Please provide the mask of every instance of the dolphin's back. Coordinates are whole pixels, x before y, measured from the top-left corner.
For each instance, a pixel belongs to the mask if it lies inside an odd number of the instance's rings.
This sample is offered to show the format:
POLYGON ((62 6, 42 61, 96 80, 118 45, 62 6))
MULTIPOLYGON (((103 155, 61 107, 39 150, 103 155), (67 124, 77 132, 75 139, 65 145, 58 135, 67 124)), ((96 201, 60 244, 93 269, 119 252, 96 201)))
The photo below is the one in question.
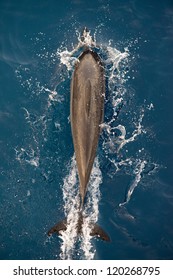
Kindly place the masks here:
POLYGON ((105 83, 104 72, 102 64, 100 59, 98 55, 94 52, 88 49, 82 53, 75 67, 72 79, 71 88, 71 124, 74 147, 75 151, 78 170, 80 183, 80 192, 83 202, 87 188, 87 183, 88 183, 97 149, 98 141, 100 133, 100 125, 103 121, 104 107, 105 83))

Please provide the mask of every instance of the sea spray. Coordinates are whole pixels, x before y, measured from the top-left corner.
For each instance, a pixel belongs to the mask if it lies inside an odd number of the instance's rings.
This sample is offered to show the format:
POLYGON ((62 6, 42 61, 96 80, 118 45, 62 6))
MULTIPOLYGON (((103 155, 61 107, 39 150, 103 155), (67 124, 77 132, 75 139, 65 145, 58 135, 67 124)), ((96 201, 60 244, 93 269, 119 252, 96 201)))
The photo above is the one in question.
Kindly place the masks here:
POLYGON ((88 195, 87 204, 85 205, 84 214, 83 212, 84 219, 82 232, 83 232, 82 238, 82 242, 81 246, 84 253, 85 259, 93 259, 94 257, 95 250, 92 245, 91 242, 91 238, 90 234, 91 230, 91 225, 93 225, 97 222, 99 213, 99 209, 100 191, 99 186, 101 185, 102 181, 102 174, 99 165, 99 163, 98 156, 95 160, 92 171, 88 187, 88 195))
POLYGON ((122 206, 128 203, 129 202, 132 195, 135 189, 138 185, 140 182, 142 176, 142 172, 143 172, 145 167, 147 163, 147 161, 143 160, 143 161, 139 159, 136 165, 136 167, 134 171, 135 176, 134 179, 131 184, 128 191, 124 202, 119 204, 119 206, 122 206))
POLYGON ((98 158, 96 158, 93 167, 88 187, 87 200, 86 204, 84 205, 83 216, 82 235, 77 237, 77 225, 79 217, 79 207, 80 205, 79 188, 78 189, 79 184, 77 178, 77 169, 76 165, 75 156, 73 156, 69 165, 69 174, 65 177, 63 187, 64 213, 67 219, 67 230, 61 233, 61 237, 62 241, 60 259, 72 259, 73 257, 74 250, 76 247, 77 242, 80 242, 80 253, 83 252, 83 259, 93 259, 95 251, 91 242, 91 238, 90 234, 91 230, 91 226, 97 222, 98 218, 99 211, 98 206, 100 198, 100 192, 99 187, 102 182, 102 175, 101 171, 99 167, 99 163, 98 158))
POLYGON ((76 231, 77 226, 79 211, 79 207, 80 203, 78 183, 77 176, 77 170, 75 156, 73 156, 70 163, 68 167, 69 168, 69 172, 67 176, 65 177, 63 186, 62 190, 63 190, 64 212, 65 216, 67 219, 67 230, 63 232, 62 230, 61 235, 62 242, 61 249, 61 253, 60 258, 63 259, 72 259, 73 249, 75 245, 75 241, 77 236, 77 229, 76 231))

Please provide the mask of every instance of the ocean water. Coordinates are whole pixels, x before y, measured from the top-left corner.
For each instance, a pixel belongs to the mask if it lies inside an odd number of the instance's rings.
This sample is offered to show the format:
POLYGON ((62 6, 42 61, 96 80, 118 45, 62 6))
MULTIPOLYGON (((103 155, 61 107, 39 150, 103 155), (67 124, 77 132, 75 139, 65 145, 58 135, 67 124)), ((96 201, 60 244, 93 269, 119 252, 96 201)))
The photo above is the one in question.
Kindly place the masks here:
POLYGON ((130 259, 173 259, 173 173, 172 169, 173 155, 173 112, 172 108, 173 50, 173 1, 102 0, 90 1, 77 0, 51 1, 37 1, 29 0, 18 1, 0 0, 0 7, 0 259, 130 259), (80 39, 80 35, 85 25, 91 31, 85 39, 100 56, 104 64, 106 80, 105 115, 96 158, 90 180, 84 212, 84 222, 81 236, 77 236, 75 229, 78 217, 79 197, 79 183, 70 126, 70 82, 75 63, 83 48, 80 39), (111 242, 107 243, 95 238, 91 238, 89 224, 97 222, 110 236, 111 242), (59 237, 55 235, 48 237, 47 233, 50 228, 65 217, 69 222, 68 230, 59 237))

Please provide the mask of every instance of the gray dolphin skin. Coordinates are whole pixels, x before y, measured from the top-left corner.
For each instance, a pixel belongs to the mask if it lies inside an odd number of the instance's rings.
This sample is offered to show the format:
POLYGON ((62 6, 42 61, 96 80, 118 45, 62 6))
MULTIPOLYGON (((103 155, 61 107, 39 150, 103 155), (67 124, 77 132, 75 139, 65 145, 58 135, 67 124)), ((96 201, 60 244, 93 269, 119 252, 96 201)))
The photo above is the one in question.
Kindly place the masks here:
POLYGON ((87 187, 96 153, 100 132, 100 125, 103 121, 104 105, 105 85, 104 70, 99 57, 96 53, 89 49, 88 49, 83 52, 79 58, 79 61, 76 65, 73 75, 71 86, 71 124, 73 140, 79 176, 80 184, 81 207, 83 207, 85 195, 86 195, 87 187))
MULTIPOLYGON (((78 234, 82 233, 83 216, 82 214, 84 206, 86 193, 87 193, 87 188, 96 154, 101 129, 100 125, 102 124, 104 116, 105 79, 104 68, 99 55, 87 46, 85 46, 85 49, 79 57, 74 70, 71 83, 70 115, 72 135, 76 159, 80 186, 80 193, 81 201, 77 229, 78 234)), ((95 236, 99 237, 103 240, 110 241, 109 236, 97 225, 91 224, 91 236, 95 236)), ((67 220, 65 219, 54 226, 48 233, 48 236, 55 232, 60 235, 61 231, 65 231, 67 228, 67 220)), ((85 27, 83 34, 88 31, 85 27)))

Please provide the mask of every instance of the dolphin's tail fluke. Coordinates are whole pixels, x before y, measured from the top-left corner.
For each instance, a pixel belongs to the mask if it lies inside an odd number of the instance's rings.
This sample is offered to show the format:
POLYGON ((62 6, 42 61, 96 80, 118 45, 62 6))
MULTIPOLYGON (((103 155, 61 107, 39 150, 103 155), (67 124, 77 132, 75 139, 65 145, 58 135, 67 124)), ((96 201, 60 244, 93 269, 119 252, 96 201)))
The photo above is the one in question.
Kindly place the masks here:
MULTIPOLYGON (((103 240, 109 242, 111 241, 109 236, 108 235, 99 225, 96 224, 91 226, 91 229, 92 227, 90 235, 94 237, 94 236, 103 240)), ((62 230, 63 231, 66 231, 67 227, 67 219, 64 219, 51 228, 48 232, 48 236, 50 236, 54 233, 61 235, 62 230)), ((81 234, 82 230, 81 231, 82 226, 81 222, 82 222, 80 217, 77 226, 78 235, 79 234, 81 234)))
POLYGON ((48 236, 50 236, 54 233, 58 233, 56 234, 61 235, 61 231, 66 231, 67 227, 67 219, 65 219, 61 221, 51 228, 48 232, 48 236))
POLYGON ((105 241, 110 242, 111 240, 107 233, 102 229, 99 225, 95 224, 92 229, 90 234, 91 236, 95 236, 105 241))

